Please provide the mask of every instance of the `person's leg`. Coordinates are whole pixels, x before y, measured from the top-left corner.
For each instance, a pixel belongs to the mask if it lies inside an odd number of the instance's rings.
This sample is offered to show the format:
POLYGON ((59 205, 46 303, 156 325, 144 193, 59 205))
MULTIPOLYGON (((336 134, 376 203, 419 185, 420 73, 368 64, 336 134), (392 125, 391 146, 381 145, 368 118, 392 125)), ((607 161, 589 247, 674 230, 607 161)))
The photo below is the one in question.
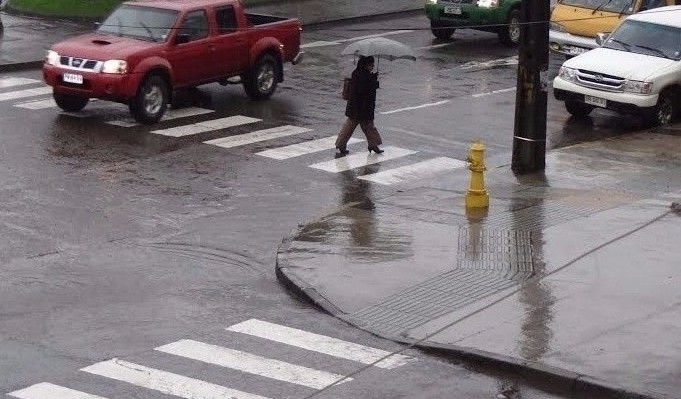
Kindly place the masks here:
POLYGON ((358 124, 358 122, 349 118, 347 118, 339 133, 335 144, 336 148, 345 152, 347 144, 358 124))
POLYGON ((374 124, 373 120, 368 120, 362 121, 360 123, 361 128, 365 135, 367 139, 368 147, 371 148, 376 148, 382 143, 382 139, 377 129, 374 124))

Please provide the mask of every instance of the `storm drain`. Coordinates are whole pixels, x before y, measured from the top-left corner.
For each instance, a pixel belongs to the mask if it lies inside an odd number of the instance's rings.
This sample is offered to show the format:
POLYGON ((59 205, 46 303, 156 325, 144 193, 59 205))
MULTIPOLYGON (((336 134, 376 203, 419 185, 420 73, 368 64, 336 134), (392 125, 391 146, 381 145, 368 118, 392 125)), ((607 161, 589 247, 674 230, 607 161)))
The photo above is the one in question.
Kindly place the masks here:
POLYGON ((408 331, 454 311, 510 288, 531 277, 534 270, 534 263, 532 251, 532 233, 524 231, 480 229, 475 228, 461 227, 459 236, 457 264, 454 269, 426 281, 402 292, 391 296, 382 302, 364 309, 351 315, 353 322, 362 327, 389 336, 403 335, 408 331))

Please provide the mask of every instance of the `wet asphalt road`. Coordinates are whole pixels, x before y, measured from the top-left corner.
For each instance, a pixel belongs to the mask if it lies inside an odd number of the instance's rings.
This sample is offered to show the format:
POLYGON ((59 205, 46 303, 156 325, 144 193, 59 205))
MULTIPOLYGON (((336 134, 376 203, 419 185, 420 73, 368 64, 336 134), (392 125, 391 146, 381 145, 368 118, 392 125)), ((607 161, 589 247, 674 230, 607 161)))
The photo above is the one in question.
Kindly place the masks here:
MULTIPOLYGON (((491 163, 508 164, 513 129, 515 73, 515 50, 502 46, 493 34, 461 30, 447 43, 432 38, 423 15, 411 14, 362 24, 331 25, 304 32, 304 43, 311 43, 304 63, 287 69, 287 79, 270 101, 256 103, 247 99, 240 86, 209 85, 183 95, 183 105, 213 112, 163 122, 155 127, 120 127, 106 122, 128 119, 126 106, 94 101, 80 114, 66 115, 53 108, 28 109, 26 103, 49 99, 49 95, 0 102, 0 123, 3 143, 0 147, 0 208, 5 239, 0 241, 0 384, 0 394, 45 381, 107 397, 164 397, 156 392, 78 372, 80 368, 115 357, 273 398, 301 398, 317 391, 225 369, 212 368, 152 351, 157 346, 188 337, 340 374, 350 373, 359 366, 335 359, 311 356, 303 351, 223 331, 231 325, 255 318, 391 351, 400 347, 357 331, 291 297, 273 278, 274 255, 281 238, 300 222, 368 195, 356 178, 358 172, 328 173, 307 166, 333 159, 333 149, 281 161, 260 156, 256 152, 334 135, 343 121, 344 102, 339 98, 340 78, 352 69, 352 60, 339 57, 343 44, 358 36, 384 33, 417 49, 418 61, 379 62, 381 80, 376 121, 387 145, 418 151, 410 157, 415 161, 441 156, 464 160, 471 142, 480 138, 488 147, 491 163), (262 119, 257 123, 177 138, 149 132, 235 115, 262 119), (287 125, 311 129, 300 134, 232 148, 221 148, 201 142, 287 125)), ((480 374, 415 351, 406 352, 419 360, 394 370, 369 370, 348 383, 318 394, 319 398, 492 397, 513 380, 480 374)), ((585 122, 569 118, 561 105, 550 98, 548 120, 549 148, 621 134, 640 128, 637 120, 599 112, 585 122)), ((553 396, 521 385, 519 398, 548 398, 553 396)), ((399 186, 373 186, 369 195, 381 196, 399 190, 399 186)), ((403 165, 396 159, 365 167, 363 172, 403 165)), ((40 70, 2 76, 40 80, 40 70)), ((0 88, 0 93, 41 86, 0 88)), ((349 147, 354 152, 365 151, 362 142, 349 147)), ((560 59, 552 57, 552 72, 560 65, 560 59)))

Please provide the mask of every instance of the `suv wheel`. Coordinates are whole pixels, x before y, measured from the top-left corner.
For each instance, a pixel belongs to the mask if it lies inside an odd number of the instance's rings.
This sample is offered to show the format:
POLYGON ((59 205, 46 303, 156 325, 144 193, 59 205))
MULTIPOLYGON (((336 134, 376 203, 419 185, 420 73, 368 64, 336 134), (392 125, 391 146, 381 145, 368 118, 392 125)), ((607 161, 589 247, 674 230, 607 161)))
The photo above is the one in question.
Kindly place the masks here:
POLYGON ((149 75, 143 82, 139 88, 135 98, 130 103, 130 110, 134 118, 139 122, 145 124, 152 124, 158 122, 164 114, 167 108, 169 100, 169 90, 166 81, 158 75, 149 75))
POLYGON ((499 34, 499 40, 504 44, 513 46, 518 44, 520 40, 521 29, 520 18, 520 11, 517 9, 515 9, 510 12, 505 26, 500 29, 499 34))
POLYGON ((258 60, 251 71, 247 73, 243 82, 244 88, 248 96, 255 100, 259 100, 266 99, 272 96, 276 89, 278 81, 277 76, 278 61, 270 54, 265 54, 258 60))
POLYGON ((444 40, 450 39, 455 32, 455 28, 451 27, 443 26, 436 22, 431 21, 431 31, 434 36, 439 39, 444 40))
POLYGON ((82 110, 86 106, 89 101, 89 98, 76 95, 66 94, 55 91, 53 91, 53 98, 58 106, 65 111, 74 112, 82 110))
POLYGON ((667 125, 671 123, 677 111, 675 100, 671 91, 665 89, 659 96, 656 106, 645 114, 645 121, 648 126, 658 126, 667 125))
POLYGON ((566 101, 565 104, 566 110, 572 115, 576 117, 585 117, 589 115, 594 108, 594 106, 587 104, 579 102, 573 101, 566 101))

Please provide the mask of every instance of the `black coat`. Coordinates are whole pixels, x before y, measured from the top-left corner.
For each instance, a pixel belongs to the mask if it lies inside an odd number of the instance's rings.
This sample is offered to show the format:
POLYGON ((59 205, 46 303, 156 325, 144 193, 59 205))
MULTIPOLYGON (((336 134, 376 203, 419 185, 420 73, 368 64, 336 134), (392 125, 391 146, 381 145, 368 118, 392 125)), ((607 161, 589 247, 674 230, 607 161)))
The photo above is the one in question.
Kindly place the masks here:
POLYGON ((367 120, 373 120, 374 116, 376 95, 376 90, 380 87, 376 73, 372 73, 366 69, 358 67, 352 73, 351 91, 349 99, 347 103, 345 115, 350 119, 362 121, 367 120))

